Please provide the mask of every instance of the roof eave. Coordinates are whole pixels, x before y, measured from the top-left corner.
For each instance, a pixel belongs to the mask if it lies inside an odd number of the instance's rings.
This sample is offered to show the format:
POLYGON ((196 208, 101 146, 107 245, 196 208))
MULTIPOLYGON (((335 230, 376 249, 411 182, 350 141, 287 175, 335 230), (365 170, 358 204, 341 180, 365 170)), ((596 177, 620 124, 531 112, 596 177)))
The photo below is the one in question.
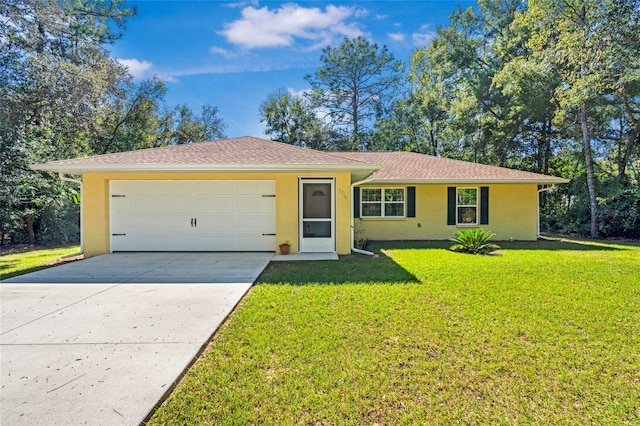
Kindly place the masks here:
POLYGON ((371 173, 379 170, 379 166, 371 164, 258 164, 140 164, 74 164, 45 163, 30 165, 31 169, 39 171, 56 172, 75 174, 98 172, 136 173, 143 172, 266 172, 289 171, 363 171, 371 173))
POLYGON ((559 178, 537 179, 515 179, 511 178, 507 179, 435 179, 387 179, 375 178, 367 182, 368 186, 370 184, 536 184, 540 185, 569 183, 570 179, 559 178))

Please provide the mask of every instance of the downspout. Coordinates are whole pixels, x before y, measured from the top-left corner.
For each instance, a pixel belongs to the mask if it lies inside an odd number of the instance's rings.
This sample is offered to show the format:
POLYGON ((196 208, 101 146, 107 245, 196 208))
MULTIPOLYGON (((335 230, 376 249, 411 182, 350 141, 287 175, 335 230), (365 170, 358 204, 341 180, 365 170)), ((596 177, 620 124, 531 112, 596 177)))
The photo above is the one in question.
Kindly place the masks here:
POLYGON ((545 192, 550 190, 554 187, 552 186, 548 186, 542 188, 538 190, 538 194, 537 215, 537 238, 540 239, 551 241, 555 241, 555 239, 541 235, 540 230, 540 207, 541 201, 540 196, 542 192, 545 192))
POLYGON ((76 253, 70 254, 63 257, 64 258, 74 257, 80 255, 84 254, 84 236, 83 229, 84 217, 83 204, 84 200, 83 189, 83 185, 82 181, 77 179, 73 179, 66 177, 64 173, 60 172, 58 175, 61 180, 64 181, 77 184, 79 185, 80 193, 80 251, 76 253))
POLYGON ((371 181, 373 178, 373 173, 366 178, 362 180, 355 182, 351 184, 351 190, 352 200, 351 205, 350 224, 351 232, 350 230, 351 242, 351 251, 362 254, 367 255, 373 256, 375 253, 368 251, 355 248, 355 244, 354 237, 355 239, 354 226, 354 205, 353 198, 354 190, 355 186, 371 181))

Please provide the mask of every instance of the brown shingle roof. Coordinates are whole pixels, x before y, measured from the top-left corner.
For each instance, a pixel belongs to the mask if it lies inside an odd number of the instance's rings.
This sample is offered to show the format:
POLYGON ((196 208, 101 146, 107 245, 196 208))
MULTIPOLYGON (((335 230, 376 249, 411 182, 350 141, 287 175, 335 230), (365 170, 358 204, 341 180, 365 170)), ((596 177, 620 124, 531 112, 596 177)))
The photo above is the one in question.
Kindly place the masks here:
POLYGON ((294 146, 287 144, 251 137, 240 137, 231 139, 145 149, 64 160, 52 162, 48 164, 84 164, 88 165, 129 164, 294 164, 341 164, 346 165, 363 163, 360 161, 333 154, 294 146))
POLYGON ((517 182, 562 183, 567 181, 556 177, 408 152, 323 152, 258 138, 245 136, 237 138, 184 145, 170 146, 56 161, 33 166, 34 169, 69 173, 80 173, 90 171, 163 171, 180 170, 184 171, 295 170, 350 170, 354 173, 352 178, 358 181, 374 171, 373 182, 480 182, 517 182))
POLYGON ((564 179, 551 176, 506 168, 486 165, 410 152, 339 152, 338 154, 352 159, 377 164, 382 167, 373 176, 373 182, 418 182, 422 181, 459 183, 472 181, 485 182, 534 182, 542 184, 547 183, 563 183, 568 181, 564 179))

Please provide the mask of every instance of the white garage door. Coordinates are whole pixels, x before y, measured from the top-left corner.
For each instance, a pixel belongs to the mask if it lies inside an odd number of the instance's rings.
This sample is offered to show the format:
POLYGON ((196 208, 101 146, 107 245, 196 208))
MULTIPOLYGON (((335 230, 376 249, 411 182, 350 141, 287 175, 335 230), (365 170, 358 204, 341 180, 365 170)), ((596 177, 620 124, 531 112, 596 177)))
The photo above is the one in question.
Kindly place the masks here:
POLYGON ((222 181, 218 180, 180 181, 123 181, 111 181, 110 208, 111 251, 275 251, 275 181, 222 181))

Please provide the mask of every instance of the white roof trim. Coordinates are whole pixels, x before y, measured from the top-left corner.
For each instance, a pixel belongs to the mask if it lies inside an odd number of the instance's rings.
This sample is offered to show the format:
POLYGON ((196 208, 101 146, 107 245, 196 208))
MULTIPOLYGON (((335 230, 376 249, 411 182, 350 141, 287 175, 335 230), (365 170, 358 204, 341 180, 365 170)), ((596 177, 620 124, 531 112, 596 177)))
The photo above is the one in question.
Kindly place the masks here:
POLYGON ((88 172, 259 172, 270 171, 274 172, 281 171, 344 171, 361 170, 373 172, 380 169, 379 165, 365 163, 359 164, 217 164, 213 163, 201 164, 88 164, 67 164, 45 163, 29 166, 34 170, 69 173, 76 174, 88 172))
POLYGON ((476 179, 402 179, 373 179, 366 184, 388 185, 391 184, 484 184, 482 183, 491 184, 549 184, 570 183, 569 179, 550 177, 546 179, 539 179, 527 178, 519 179, 515 178, 501 179, 484 179, 480 178, 476 179))

